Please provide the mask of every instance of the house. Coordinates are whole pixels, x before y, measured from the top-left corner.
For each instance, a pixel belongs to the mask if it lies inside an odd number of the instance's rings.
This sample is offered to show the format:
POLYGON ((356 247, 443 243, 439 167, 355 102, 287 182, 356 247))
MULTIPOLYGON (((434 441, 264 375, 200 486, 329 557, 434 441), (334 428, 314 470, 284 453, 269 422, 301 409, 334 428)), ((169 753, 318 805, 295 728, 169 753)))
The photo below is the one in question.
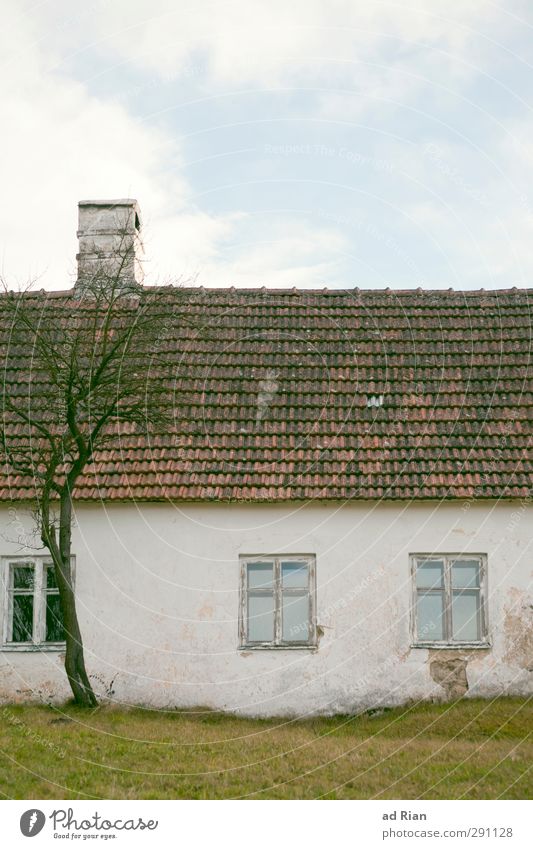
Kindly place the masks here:
MULTIPOLYGON (((170 707, 204 706, 253 715, 303 715, 352 711, 414 700, 533 693, 533 520, 531 440, 533 416, 532 290, 470 291, 191 288, 184 308, 170 288, 165 352, 174 374, 176 433, 147 436, 132 431, 98 456, 77 487, 73 543, 77 600, 88 671, 98 693, 122 703, 170 707), (202 323, 209 333, 194 334, 184 313, 202 323)), ((32 547, 31 482, 3 466, 0 486, 1 617, 0 696, 3 701, 61 701, 71 695, 63 667, 61 632, 52 624, 58 598, 44 552, 32 547)), ((128 273, 130 284, 140 283, 136 252, 141 250, 139 210, 134 201, 81 203, 79 268, 98 250, 112 254, 119 220, 130 228, 135 256, 128 273)), ((72 292, 49 293, 58 309, 67 308, 72 292)))

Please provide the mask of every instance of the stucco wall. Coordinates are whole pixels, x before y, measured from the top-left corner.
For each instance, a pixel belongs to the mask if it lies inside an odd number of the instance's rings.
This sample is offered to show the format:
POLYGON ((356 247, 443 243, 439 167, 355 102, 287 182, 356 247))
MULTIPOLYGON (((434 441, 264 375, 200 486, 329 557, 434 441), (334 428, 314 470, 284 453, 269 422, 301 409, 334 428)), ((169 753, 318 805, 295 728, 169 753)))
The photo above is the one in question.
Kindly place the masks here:
MULTIPOLYGON (((452 697, 468 687, 468 695, 533 694, 533 629, 531 579, 533 572, 533 509, 530 503, 464 503, 304 505, 149 505, 79 506, 73 538, 79 617, 85 642, 87 666, 98 692, 123 703, 138 703, 169 707, 205 706, 257 715, 355 711, 361 708, 399 703, 412 699, 452 697), (485 552, 488 556, 488 609, 491 649, 449 654, 411 647, 409 553, 426 552, 485 552), (262 551, 317 555, 317 618, 320 636, 318 650, 241 651, 238 644, 239 554, 262 551), (441 684, 443 663, 447 669, 457 666, 456 690, 441 684)), ((59 653, 3 651, 0 656, 0 698, 4 701, 37 699, 61 700, 70 696, 59 653)), ((33 527, 28 511, 1 509, 1 554, 23 553, 24 529, 33 527)))

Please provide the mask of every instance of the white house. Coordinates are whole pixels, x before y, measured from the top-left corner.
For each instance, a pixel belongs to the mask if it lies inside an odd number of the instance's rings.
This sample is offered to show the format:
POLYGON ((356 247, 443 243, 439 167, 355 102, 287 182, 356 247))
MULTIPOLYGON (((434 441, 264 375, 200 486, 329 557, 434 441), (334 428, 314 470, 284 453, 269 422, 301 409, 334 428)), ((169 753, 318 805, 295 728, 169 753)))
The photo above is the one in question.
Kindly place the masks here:
MULTIPOLYGON (((203 706, 253 715, 301 715, 352 711, 413 700, 533 693, 533 517, 531 444, 533 401, 531 290, 460 291, 197 289, 188 292, 187 306, 171 309, 164 329, 169 361, 174 371, 173 399, 179 439, 162 433, 149 438, 135 432, 98 456, 77 490, 74 539, 76 592, 88 671, 98 694, 121 703, 173 707, 203 706), (192 333, 182 311, 201 320, 206 333, 192 333)), ((2 649, 0 656, 0 698, 4 701, 62 701, 71 695, 63 667, 61 632, 53 615, 58 600, 43 551, 32 548, 31 486, 4 467, 1 484, 2 649)), ((119 217, 132 231, 136 250, 140 248, 140 215, 134 200, 80 204, 80 269, 97 247, 111 251, 119 217)), ((50 295, 64 305, 72 293, 59 291, 50 295)))

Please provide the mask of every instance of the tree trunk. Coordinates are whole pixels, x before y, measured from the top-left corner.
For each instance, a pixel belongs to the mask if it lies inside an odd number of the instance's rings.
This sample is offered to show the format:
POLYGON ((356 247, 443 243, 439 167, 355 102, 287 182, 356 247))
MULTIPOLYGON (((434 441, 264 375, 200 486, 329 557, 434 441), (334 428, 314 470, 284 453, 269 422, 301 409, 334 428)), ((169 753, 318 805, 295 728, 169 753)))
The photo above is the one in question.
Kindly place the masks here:
POLYGON ((63 492, 60 499, 59 546, 56 537, 55 530, 50 524, 47 504, 43 517, 43 541, 50 551, 54 564, 60 599, 60 604, 65 632, 66 646, 65 668, 75 701, 80 706, 95 707, 98 703, 85 669, 83 642, 77 616, 75 594, 73 589, 71 559, 71 539, 72 501, 69 492, 63 492))
POLYGON ((55 571, 59 589, 61 608, 66 636, 66 646, 65 669, 76 703, 86 707, 93 707, 97 705, 97 700, 90 683, 85 668, 83 644, 77 616, 74 590, 72 584, 72 572, 69 553, 67 560, 62 557, 59 564, 55 562, 55 571))

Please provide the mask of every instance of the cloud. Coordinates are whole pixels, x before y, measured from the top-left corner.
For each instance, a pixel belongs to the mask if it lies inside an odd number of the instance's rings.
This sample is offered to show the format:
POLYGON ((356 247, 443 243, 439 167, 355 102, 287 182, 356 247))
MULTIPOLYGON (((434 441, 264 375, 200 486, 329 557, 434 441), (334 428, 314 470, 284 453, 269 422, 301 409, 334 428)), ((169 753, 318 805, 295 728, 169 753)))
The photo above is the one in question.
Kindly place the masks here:
POLYGON ((22 286, 33 276, 46 288, 65 288, 71 285, 75 271, 77 203, 82 198, 136 196, 144 213, 148 279, 156 282, 199 273, 205 285, 255 285, 259 277, 269 285, 313 285, 335 269, 332 257, 340 242, 333 230, 287 221, 283 232, 273 223, 264 224, 259 245, 256 233, 248 233, 248 242, 239 248, 232 244, 237 229, 246 224, 246 215, 238 210, 213 215, 200 208, 186 178, 180 145, 170 133, 139 121, 117 102, 92 95, 85 85, 60 72, 62 58, 57 41, 48 38, 47 27, 8 4, 5 11, 3 37, 0 47, 8 72, 1 75, 0 106, 5 132, 2 139, 0 229, 2 236, 1 260, 3 277, 22 286))
POLYGON ((349 248, 348 240, 332 227, 321 226, 303 217, 298 220, 276 217, 275 221, 265 220, 258 229, 254 228, 249 243, 229 244, 199 271, 199 282, 207 286, 246 286, 255 285, 270 288, 288 287, 311 288, 341 285, 343 260, 349 248), (261 235, 261 240, 257 240, 257 230, 261 235))
POLYGON ((186 202, 187 190, 178 166, 163 185, 156 178, 162 156, 179 159, 179 152, 162 133, 134 121, 122 107, 92 97, 83 85, 48 69, 53 57, 45 47, 37 46, 40 33, 29 23, 14 13, 8 16, 6 9, 5 19, 12 25, 4 27, 1 49, 9 74, 4 67, 0 92, 0 106, 4 131, 2 135, 0 230, 3 236, 2 257, 3 273, 8 276, 16 275, 22 284, 28 277, 45 271, 43 282, 56 288, 69 286, 68 269, 73 270, 76 247, 76 206, 79 199, 86 197, 118 197, 139 194, 155 212, 164 207, 169 195, 173 197, 178 208, 186 202))
POLYGON ((323 77, 326 64, 372 60, 386 51, 393 65, 417 49, 433 47, 450 54, 449 66, 454 66, 480 32, 487 32, 504 14, 482 0, 424 0, 416 5, 390 2, 355 3, 351 0, 294 0, 290 4, 283 0, 232 0, 222 3, 199 0, 190 4, 169 5, 168 0, 129 0, 125 2, 96 4, 91 23, 101 40, 101 47, 120 55, 135 66, 164 75, 178 72, 194 61, 204 65, 210 82, 223 85, 239 83, 278 84, 303 74, 323 77))
POLYGON ((188 4, 169 4, 168 0, 120 0, 116 2, 96 2, 82 24, 91 34, 91 48, 116 62, 121 71, 143 75, 143 86, 156 85, 155 81, 194 80, 203 93, 215 98, 232 90, 283 88, 305 91, 317 104, 316 114, 324 118, 357 118, 368 111, 378 115, 399 105, 412 103, 424 94, 434 108, 448 96, 490 70, 495 52, 506 49, 505 38, 517 23, 515 15, 483 0, 419 0, 408 4, 383 0, 368 3, 351 0, 280 0, 229 0, 223 3, 201 0, 188 4))
POLYGON ((423 282, 462 285, 488 277, 504 286, 525 280, 532 265, 529 154, 504 133, 513 133, 528 145, 529 120, 488 121, 502 105, 487 106, 486 133, 477 152, 473 139, 483 123, 472 86, 493 77, 495 57, 511 57, 521 20, 486 0, 415 0, 411 3, 326 0, 197 2, 177 5, 165 0, 89 0, 85 6, 58 1, 35 7, 27 0, 4 0, 1 45, 0 108, 5 129, 2 139, 0 228, 3 272, 22 281, 44 269, 43 284, 54 289, 70 285, 76 250, 76 206, 79 198, 136 196, 144 213, 149 280, 198 273, 204 285, 351 285, 354 269, 373 280, 405 286, 420 268, 423 282), (281 145, 323 143, 336 155, 290 157, 265 153, 267 139, 281 145), (241 88, 256 92, 281 88, 270 101, 234 97, 241 88), (184 111, 175 110, 189 97, 198 101, 198 111, 185 127, 184 111), (423 151, 426 143, 441 151, 436 159, 423 151), (172 91, 160 86, 167 79, 178 80, 172 91), (485 149, 495 160, 487 166, 485 149))
POLYGON ((46 30, 6 6, 0 49, 5 65, 0 84, 0 104, 3 126, 0 180, 3 201, 0 207, 1 257, 2 273, 9 281, 23 285, 38 275, 40 284, 48 288, 70 287, 75 270, 77 203, 81 198, 138 196, 147 219, 148 247, 153 260, 149 268, 155 278, 185 274, 193 261, 199 268, 214 256, 217 240, 226 238, 238 215, 211 217, 194 204, 191 188, 184 177, 180 146, 168 133, 137 121, 121 104, 92 96, 84 85, 50 68, 61 60, 50 48, 46 30))
POLYGON ((519 140, 527 130, 527 123, 510 123, 493 136, 489 150, 480 149, 468 138, 461 142, 435 138, 405 150, 396 159, 396 166, 406 178, 402 192, 403 202, 398 239, 404 243, 416 236, 433 258, 425 263, 433 275, 433 279, 426 278, 426 284, 496 288, 531 284, 531 270, 533 266, 533 212, 529 199, 533 190, 532 167, 533 149, 519 140))

